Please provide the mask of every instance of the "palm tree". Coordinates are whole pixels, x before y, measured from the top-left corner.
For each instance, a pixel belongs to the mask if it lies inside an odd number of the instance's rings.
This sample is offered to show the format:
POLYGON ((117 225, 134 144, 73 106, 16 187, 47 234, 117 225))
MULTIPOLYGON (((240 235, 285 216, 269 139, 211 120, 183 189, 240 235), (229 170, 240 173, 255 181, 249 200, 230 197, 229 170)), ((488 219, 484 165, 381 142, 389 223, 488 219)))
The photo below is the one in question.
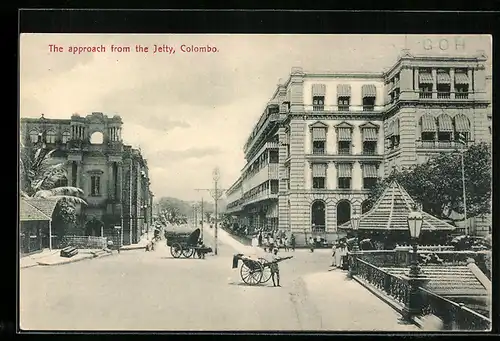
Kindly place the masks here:
POLYGON ((57 186, 58 182, 66 177, 65 163, 52 164, 51 156, 55 150, 48 151, 42 148, 31 149, 23 148, 21 152, 20 167, 20 183, 21 187, 20 196, 26 198, 49 198, 61 200, 74 205, 79 204, 87 205, 85 201, 78 196, 84 193, 80 188, 68 186, 57 186))

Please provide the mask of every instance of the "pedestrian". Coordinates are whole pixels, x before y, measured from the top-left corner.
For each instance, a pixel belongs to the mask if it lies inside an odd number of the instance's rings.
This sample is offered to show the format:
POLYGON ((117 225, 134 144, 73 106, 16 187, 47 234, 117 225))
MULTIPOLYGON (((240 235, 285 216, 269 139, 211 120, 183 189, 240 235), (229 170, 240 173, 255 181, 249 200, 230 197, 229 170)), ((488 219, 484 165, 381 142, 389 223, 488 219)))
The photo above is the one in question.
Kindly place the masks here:
POLYGON ((292 232, 290 240, 290 246, 291 244, 292 251, 296 251, 295 250, 296 243, 295 236, 292 232))
POLYGON ((332 246, 332 262, 331 267, 336 267, 336 241, 335 241, 332 246))
POLYGON ((272 235, 270 235, 268 240, 269 242, 269 252, 273 252, 272 251, 274 248, 275 243, 274 239, 272 235))
POLYGON ((263 238, 262 233, 263 232, 259 231, 258 238, 258 246, 260 247, 262 246, 262 242, 263 238))
POLYGON ((309 237, 309 244, 311 253, 314 252, 314 239, 311 237, 309 237))
POLYGON ((289 246, 288 248, 288 243, 289 243, 288 239, 285 235, 282 240, 284 251, 288 252, 289 246))
POLYGON ((268 239, 267 234, 265 238, 264 236, 263 243, 264 251, 267 252, 268 244, 268 239))
POLYGON ((273 286, 276 287, 281 287, 280 282, 280 277, 278 261, 282 258, 277 255, 279 249, 275 248, 272 250, 273 253, 270 265, 271 277, 273 282, 273 286), (276 281, 275 279, 276 276, 276 281))

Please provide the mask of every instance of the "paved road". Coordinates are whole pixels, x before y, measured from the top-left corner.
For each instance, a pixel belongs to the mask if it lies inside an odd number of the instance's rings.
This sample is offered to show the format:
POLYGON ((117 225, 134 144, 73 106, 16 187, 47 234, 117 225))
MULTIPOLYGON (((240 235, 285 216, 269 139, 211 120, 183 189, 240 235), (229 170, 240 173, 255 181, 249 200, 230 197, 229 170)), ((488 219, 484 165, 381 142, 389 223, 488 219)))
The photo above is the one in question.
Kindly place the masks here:
MULTIPOLYGON (((220 243, 217 256, 207 256, 206 260, 190 259, 173 259, 165 246, 158 248, 155 252, 129 251, 109 257, 60 266, 27 268, 21 271, 20 296, 21 329, 82 330, 315 330, 319 329, 346 330, 345 321, 340 324, 320 317, 326 308, 324 302, 308 298, 307 286, 318 282, 315 274, 325 274, 330 261, 328 252, 316 252, 312 254, 302 251, 296 251, 294 259, 281 263, 282 288, 274 288, 271 284, 267 286, 251 287, 242 285, 237 270, 231 269, 234 247, 220 243)), ((379 301, 388 310, 376 318, 391 319, 389 330, 401 330, 392 328, 395 313, 379 301)), ((350 294, 337 287, 335 294, 350 294)), ((208 243, 212 243, 210 234, 206 233, 205 238, 208 243)), ((324 283, 323 293, 330 284, 324 283)), ((378 299, 368 295, 363 298, 378 299)))

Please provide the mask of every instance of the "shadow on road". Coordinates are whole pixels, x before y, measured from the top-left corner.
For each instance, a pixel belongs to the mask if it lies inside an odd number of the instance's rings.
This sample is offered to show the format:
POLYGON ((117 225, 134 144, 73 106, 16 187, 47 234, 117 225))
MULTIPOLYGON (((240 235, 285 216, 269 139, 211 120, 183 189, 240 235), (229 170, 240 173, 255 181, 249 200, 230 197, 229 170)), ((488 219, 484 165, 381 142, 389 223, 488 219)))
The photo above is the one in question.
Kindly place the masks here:
POLYGON ((237 286, 254 287, 266 287, 270 288, 273 287, 266 284, 262 284, 250 285, 243 282, 230 282, 227 284, 237 286))
POLYGON ((175 261, 180 260, 192 260, 192 261, 194 260, 199 261, 201 260, 202 261, 206 259, 200 258, 182 258, 166 257, 160 257, 160 259, 175 260, 175 261))

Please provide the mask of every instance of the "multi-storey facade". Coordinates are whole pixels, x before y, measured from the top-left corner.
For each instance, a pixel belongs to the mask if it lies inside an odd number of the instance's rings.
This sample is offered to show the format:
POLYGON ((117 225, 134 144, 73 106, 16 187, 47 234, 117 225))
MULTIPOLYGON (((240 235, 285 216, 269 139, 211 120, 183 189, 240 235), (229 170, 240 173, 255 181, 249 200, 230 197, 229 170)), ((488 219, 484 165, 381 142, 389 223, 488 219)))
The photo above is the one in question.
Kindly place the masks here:
POLYGON ((122 225, 123 244, 137 243, 152 218, 152 194, 149 188, 150 183, 147 163, 139 150, 123 144, 121 133, 123 123, 120 116, 109 117, 101 113, 93 113, 85 117, 74 114, 70 119, 48 119, 43 116, 39 119, 21 118, 21 138, 25 148, 43 147, 55 151, 50 155, 54 163, 65 163, 67 176, 56 185, 80 187, 84 193, 83 198, 88 203, 77 208, 77 218, 82 232, 88 235, 105 236, 112 236, 117 233, 113 226, 122 225))
MULTIPOLYGON (((337 226, 349 221, 353 212, 366 212, 365 201, 371 188, 379 178, 389 175, 394 168, 406 167, 423 162, 432 154, 444 151, 453 151, 463 146, 456 142, 459 134, 465 134, 468 144, 491 140, 487 113, 492 96, 487 91, 485 66, 486 56, 481 52, 471 57, 445 57, 413 56, 405 49, 395 65, 386 72, 372 73, 309 73, 294 67, 287 81, 279 85, 245 146, 247 163, 241 176, 227 192, 227 211, 252 228, 263 226, 276 227, 276 221, 267 214, 277 208, 277 228, 305 237, 320 236, 328 240, 336 239, 337 226)), ((297 238, 299 243, 305 239, 297 238)))

